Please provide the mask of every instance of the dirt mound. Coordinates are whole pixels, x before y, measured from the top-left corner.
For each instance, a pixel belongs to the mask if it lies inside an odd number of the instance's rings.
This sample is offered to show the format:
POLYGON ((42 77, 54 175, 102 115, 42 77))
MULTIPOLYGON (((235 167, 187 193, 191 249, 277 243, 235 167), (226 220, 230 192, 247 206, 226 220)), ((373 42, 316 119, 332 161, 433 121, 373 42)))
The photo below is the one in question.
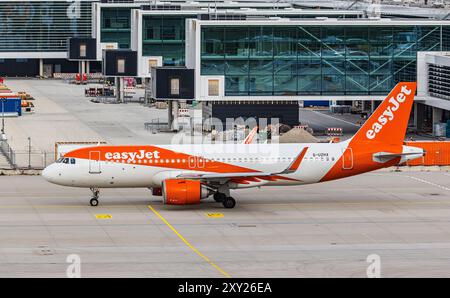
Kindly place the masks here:
POLYGON ((304 129, 300 128, 293 128, 279 137, 279 142, 282 143, 317 143, 318 139, 314 137, 314 136, 304 129))

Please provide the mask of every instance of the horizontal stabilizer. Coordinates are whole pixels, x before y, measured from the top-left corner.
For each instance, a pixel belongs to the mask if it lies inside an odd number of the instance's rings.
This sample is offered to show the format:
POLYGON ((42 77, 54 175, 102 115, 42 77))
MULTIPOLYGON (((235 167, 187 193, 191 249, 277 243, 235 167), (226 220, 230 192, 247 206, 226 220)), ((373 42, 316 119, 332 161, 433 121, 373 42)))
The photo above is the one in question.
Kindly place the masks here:
POLYGON ((382 152, 378 152, 373 154, 373 159, 375 162, 384 163, 391 160, 395 158, 416 155, 419 153, 415 152, 400 153, 382 152))

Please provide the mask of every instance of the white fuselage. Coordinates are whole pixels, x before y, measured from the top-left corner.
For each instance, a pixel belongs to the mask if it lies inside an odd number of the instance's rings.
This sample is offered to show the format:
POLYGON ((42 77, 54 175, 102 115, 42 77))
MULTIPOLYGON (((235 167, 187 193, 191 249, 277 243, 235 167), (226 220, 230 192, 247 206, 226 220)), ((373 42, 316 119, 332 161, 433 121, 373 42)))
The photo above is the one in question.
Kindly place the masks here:
POLYGON ((182 173, 197 172, 207 172, 201 170, 211 161, 219 161, 227 164, 251 169, 260 172, 279 172, 287 167, 304 147, 308 147, 300 168, 296 172, 282 176, 293 180, 263 181, 235 186, 240 188, 264 185, 288 185, 314 183, 319 181, 341 157, 345 148, 341 143, 332 144, 328 143, 320 143, 308 144, 253 144, 187 145, 162 145, 158 147, 188 154, 194 156, 201 156, 202 159, 195 158, 188 160, 165 158, 163 162, 154 163, 150 164, 147 160, 140 160, 136 159, 128 162, 106 161, 94 161, 87 159, 77 159, 75 164, 56 163, 48 167, 43 174, 48 180, 61 185, 79 187, 117 188, 138 187, 160 187, 164 179, 173 178, 182 173))

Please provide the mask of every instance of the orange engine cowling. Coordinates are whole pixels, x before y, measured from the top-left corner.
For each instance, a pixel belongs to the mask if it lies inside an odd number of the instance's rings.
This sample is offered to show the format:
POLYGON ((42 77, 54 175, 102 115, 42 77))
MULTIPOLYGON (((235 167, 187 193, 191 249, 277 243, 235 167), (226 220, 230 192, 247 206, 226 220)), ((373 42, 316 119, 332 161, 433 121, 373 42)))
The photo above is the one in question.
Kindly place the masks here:
POLYGON ((203 199, 209 196, 210 192, 200 181, 180 179, 168 179, 163 182, 162 188, 163 194, 163 200, 164 204, 171 205, 178 205, 199 204, 201 199, 203 199))

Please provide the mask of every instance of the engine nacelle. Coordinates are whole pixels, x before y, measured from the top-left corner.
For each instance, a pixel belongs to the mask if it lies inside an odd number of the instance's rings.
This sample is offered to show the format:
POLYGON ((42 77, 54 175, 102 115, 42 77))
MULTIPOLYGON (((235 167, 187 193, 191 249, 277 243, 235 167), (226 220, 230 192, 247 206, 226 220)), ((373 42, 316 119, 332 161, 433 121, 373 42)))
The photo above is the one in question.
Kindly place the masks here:
POLYGON ((207 198, 211 193, 200 181, 193 180, 177 179, 168 179, 163 181, 162 188, 163 194, 163 200, 164 204, 171 205, 178 205, 199 204, 201 199, 207 198))

